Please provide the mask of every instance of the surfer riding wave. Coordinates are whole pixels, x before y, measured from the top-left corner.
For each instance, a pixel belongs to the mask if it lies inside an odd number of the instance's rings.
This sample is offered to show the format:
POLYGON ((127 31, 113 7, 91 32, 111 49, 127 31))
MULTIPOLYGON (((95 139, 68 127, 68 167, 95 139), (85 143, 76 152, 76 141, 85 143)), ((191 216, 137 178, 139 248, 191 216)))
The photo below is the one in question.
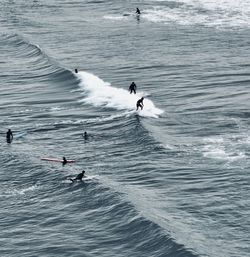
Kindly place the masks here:
MULTIPOLYGON (((93 74, 83 71, 78 71, 77 75, 80 80, 80 87, 87 96, 81 101, 91 104, 95 106, 103 106, 120 110, 124 110, 135 111, 135 106, 138 100, 144 95, 143 92, 137 92, 137 94, 131 94, 125 89, 113 87, 110 83, 104 81, 98 77, 93 74)), ((137 113, 141 116, 157 118, 163 113, 163 110, 157 108, 151 100, 147 98, 144 102, 144 108, 137 113)))

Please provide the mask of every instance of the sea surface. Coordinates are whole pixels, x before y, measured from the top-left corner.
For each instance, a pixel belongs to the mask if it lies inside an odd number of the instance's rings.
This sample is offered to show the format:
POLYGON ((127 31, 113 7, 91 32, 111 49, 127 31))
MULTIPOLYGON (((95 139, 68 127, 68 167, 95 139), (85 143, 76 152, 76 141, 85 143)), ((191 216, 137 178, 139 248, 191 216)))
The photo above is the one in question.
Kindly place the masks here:
POLYGON ((250 256, 250 24, 250 0, 244 0, 105 0, 0 0, 0 190, 0 257, 57 257, 245 257, 250 256), (44 157, 63 159, 63 156, 76 162, 64 165, 60 163, 40 160, 44 157), (84 181, 72 183, 69 179, 80 173, 83 169, 87 172, 84 181), (136 111, 136 102, 141 96, 145 97, 143 110, 136 111), (128 88, 133 80, 137 85, 137 95, 129 94, 128 88), (6 142, 6 133, 9 128, 13 131, 14 138, 11 144, 6 142), (134 15, 137 7, 142 11, 140 16, 134 15))

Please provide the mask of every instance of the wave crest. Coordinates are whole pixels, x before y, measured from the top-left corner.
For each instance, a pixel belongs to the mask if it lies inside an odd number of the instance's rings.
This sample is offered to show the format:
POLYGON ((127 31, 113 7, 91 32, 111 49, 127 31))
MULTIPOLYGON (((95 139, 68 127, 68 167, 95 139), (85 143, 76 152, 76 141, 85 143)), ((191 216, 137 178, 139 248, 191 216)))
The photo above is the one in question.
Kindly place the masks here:
MULTIPOLYGON (((121 88, 112 87, 110 83, 104 81, 98 77, 90 73, 81 71, 77 75, 80 80, 80 87, 86 92, 86 96, 83 101, 91 104, 95 106, 103 106, 120 110, 127 110, 132 112, 130 113, 136 113, 136 102, 144 95, 141 91, 136 94, 137 95, 131 94, 126 90, 121 88)), ((137 112, 141 116, 158 118, 160 114, 164 111, 154 106, 154 103, 149 99, 144 99, 144 109, 137 112)))

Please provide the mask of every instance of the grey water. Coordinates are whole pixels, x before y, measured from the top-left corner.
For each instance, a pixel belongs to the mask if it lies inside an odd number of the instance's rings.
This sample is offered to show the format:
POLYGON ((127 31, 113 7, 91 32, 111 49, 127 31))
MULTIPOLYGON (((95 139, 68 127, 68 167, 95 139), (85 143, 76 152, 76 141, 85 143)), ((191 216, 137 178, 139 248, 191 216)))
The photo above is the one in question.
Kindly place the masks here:
POLYGON ((250 164, 249 156, 250 146, 250 89, 250 5, 249 1, 181 0, 168 1, 162 0, 121 0, 113 1, 91 0, 0 0, 0 149, 0 256, 90 256, 207 257, 235 257, 250 256, 250 180, 249 176, 250 164), (42 161, 42 157, 62 159, 63 156, 76 161, 63 166, 56 162, 42 161), (72 183, 69 179, 74 177, 84 169, 86 173, 85 181, 72 183), (137 85, 137 95, 129 94, 128 88, 133 80, 137 85), (144 95, 144 109, 136 111, 136 101, 144 95), (6 142, 6 131, 11 128, 14 138, 11 144, 6 142), (134 15, 137 7, 142 11, 140 16, 134 15), (85 131, 89 134, 87 139, 83 137, 85 131))

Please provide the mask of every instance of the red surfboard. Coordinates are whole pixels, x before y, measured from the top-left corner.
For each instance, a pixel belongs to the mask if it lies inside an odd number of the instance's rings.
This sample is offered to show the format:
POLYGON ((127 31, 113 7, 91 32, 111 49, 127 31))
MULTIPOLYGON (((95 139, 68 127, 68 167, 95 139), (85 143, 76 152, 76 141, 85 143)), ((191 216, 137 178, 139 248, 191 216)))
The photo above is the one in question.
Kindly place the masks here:
MULTIPOLYGON (((41 160, 50 161, 54 162, 58 162, 62 163, 64 161, 62 159, 50 158, 46 157, 42 157, 41 160)), ((75 162, 75 160, 67 160, 67 163, 71 163, 75 162)))

